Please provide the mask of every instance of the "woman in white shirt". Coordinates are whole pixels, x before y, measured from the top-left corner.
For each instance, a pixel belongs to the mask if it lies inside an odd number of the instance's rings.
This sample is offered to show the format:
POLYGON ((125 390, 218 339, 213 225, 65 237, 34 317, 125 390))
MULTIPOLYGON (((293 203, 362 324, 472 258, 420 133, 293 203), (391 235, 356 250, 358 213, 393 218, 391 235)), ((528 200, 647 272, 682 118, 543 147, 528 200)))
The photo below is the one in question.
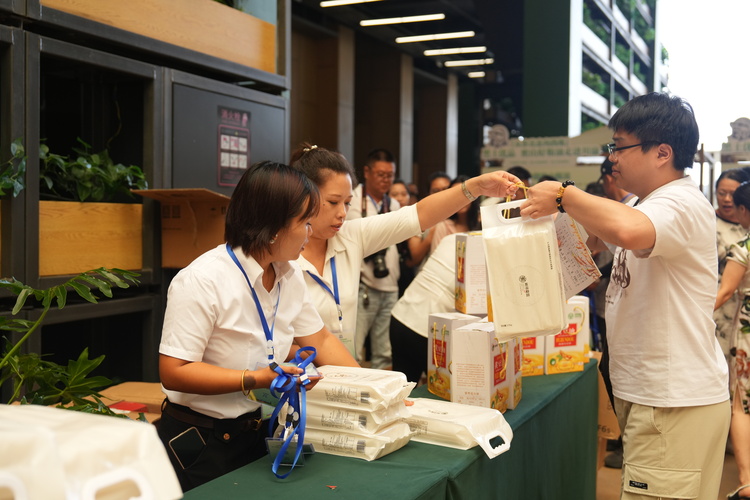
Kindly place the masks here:
POLYGON ((315 364, 358 366, 349 352, 324 325, 311 301, 300 270, 295 261, 308 241, 311 218, 318 213, 320 202, 317 189, 304 175, 288 166, 272 162, 261 162, 250 167, 240 179, 228 206, 225 227, 226 243, 206 252, 177 274, 170 284, 160 347, 159 370, 166 398, 158 430, 184 491, 190 489, 248 463, 266 454, 266 425, 262 425, 260 404, 248 397, 251 389, 269 387, 280 371, 290 374, 302 373, 302 368, 277 365, 286 360, 292 344, 316 348, 315 364))
POLYGON ((352 187, 355 176, 353 169, 342 154, 308 144, 304 144, 292 153, 291 165, 303 172, 317 185, 321 198, 320 213, 311 219, 313 232, 298 261, 305 274, 305 279, 314 303, 326 326, 354 353, 354 337, 361 262, 364 257, 414 236, 448 217, 480 196, 504 197, 515 193, 519 179, 503 171, 497 171, 472 178, 443 191, 427 196, 414 205, 376 216, 345 221, 352 195, 352 187))

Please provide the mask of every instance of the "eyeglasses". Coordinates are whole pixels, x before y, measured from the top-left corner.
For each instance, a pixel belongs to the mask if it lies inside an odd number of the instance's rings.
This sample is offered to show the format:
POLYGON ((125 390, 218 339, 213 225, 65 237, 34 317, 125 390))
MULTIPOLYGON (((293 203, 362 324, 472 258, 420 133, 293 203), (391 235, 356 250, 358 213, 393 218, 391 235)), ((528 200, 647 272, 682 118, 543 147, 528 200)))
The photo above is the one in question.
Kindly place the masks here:
POLYGON ((379 179, 383 180, 392 179, 395 177, 395 172, 375 171, 371 170, 372 175, 373 175, 379 179))
POLYGON ((724 198, 726 197, 733 198, 734 191, 717 190, 716 193, 717 198, 724 198))
POLYGON ((659 144, 659 141, 646 141, 644 142, 627 146, 616 147, 615 143, 606 144, 606 148, 609 156, 613 155, 617 152, 628 149, 649 144, 659 144))

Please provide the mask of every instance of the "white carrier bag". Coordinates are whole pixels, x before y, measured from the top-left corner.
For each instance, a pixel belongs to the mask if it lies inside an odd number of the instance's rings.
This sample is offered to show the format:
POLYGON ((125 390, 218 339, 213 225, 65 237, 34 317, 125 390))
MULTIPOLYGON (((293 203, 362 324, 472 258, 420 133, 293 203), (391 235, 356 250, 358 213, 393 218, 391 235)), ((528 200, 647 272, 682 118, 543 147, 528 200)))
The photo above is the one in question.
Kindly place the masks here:
POLYGON ((44 500, 87 500, 121 498, 145 500, 169 500, 181 498, 182 492, 174 470, 153 425, 132 420, 35 405, 0 405, 0 491, 0 498, 4 486, 13 491, 15 499, 44 500))
POLYGON ((409 425, 413 433, 412 440, 425 443, 460 449, 468 449, 478 445, 483 449, 489 458, 493 458, 507 451, 510 447, 513 436, 513 431, 500 411, 494 409, 424 398, 415 398, 410 409, 412 415, 405 420, 409 425), (503 442, 493 447, 491 440, 497 437, 502 438, 503 442))
POLYGON ((505 218, 503 211, 520 207, 525 200, 481 207, 481 213, 489 289, 496 335, 500 343, 515 337, 540 336, 559 333, 565 325, 565 300, 559 252, 553 215, 537 219, 505 218))
POLYGON ((307 395, 307 403, 345 408, 356 408, 363 411, 371 411, 384 410, 395 403, 402 403, 417 384, 407 381, 405 374, 395 371, 343 366, 324 365, 317 368, 323 377, 307 395))

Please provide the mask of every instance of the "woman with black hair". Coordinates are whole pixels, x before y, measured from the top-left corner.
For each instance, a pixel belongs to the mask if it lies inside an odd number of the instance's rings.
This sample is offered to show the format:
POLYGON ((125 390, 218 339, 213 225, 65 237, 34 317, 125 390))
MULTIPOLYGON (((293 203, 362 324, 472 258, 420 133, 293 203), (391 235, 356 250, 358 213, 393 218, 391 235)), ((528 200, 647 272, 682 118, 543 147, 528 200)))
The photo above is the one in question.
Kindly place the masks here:
POLYGON ((266 425, 262 425, 261 404, 250 398, 250 390, 269 387, 280 371, 293 375, 303 373, 299 367, 278 366, 286 360, 292 343, 317 349, 315 364, 358 366, 343 344, 326 328, 310 299, 301 270, 294 263, 310 238, 311 220, 319 211, 320 203, 318 189, 304 174, 288 166, 273 162, 260 162, 250 167, 241 178, 230 200, 226 215, 224 244, 206 252, 177 274, 170 284, 160 347, 159 372, 166 398, 158 430, 183 490, 188 490, 266 455, 266 425))
MULTIPOLYGON (((729 433, 738 470, 740 487, 727 497, 733 499, 750 498, 750 360, 748 356, 750 352, 750 236, 746 234, 743 239, 731 245, 726 256, 726 263, 717 295, 715 310, 724 304, 737 292, 738 297, 730 340, 730 394, 732 401, 732 414, 729 433)), ((746 232, 750 229, 750 182, 744 181, 734 191, 732 197, 736 209, 735 213, 737 221, 746 232)))

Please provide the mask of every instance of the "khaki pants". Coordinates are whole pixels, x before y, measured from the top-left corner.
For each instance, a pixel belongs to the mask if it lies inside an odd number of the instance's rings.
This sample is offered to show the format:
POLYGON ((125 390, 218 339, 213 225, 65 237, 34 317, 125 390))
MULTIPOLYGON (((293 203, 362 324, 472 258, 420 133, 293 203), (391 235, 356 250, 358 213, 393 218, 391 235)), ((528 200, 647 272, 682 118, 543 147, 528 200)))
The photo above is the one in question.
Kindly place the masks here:
POLYGON ((615 397, 615 409, 622 433, 624 456, 622 475, 621 500, 652 499, 656 498, 713 500, 717 498, 721 480, 726 442, 731 414, 729 400, 715 405, 674 408, 660 408, 645 406, 625 401, 615 397))

